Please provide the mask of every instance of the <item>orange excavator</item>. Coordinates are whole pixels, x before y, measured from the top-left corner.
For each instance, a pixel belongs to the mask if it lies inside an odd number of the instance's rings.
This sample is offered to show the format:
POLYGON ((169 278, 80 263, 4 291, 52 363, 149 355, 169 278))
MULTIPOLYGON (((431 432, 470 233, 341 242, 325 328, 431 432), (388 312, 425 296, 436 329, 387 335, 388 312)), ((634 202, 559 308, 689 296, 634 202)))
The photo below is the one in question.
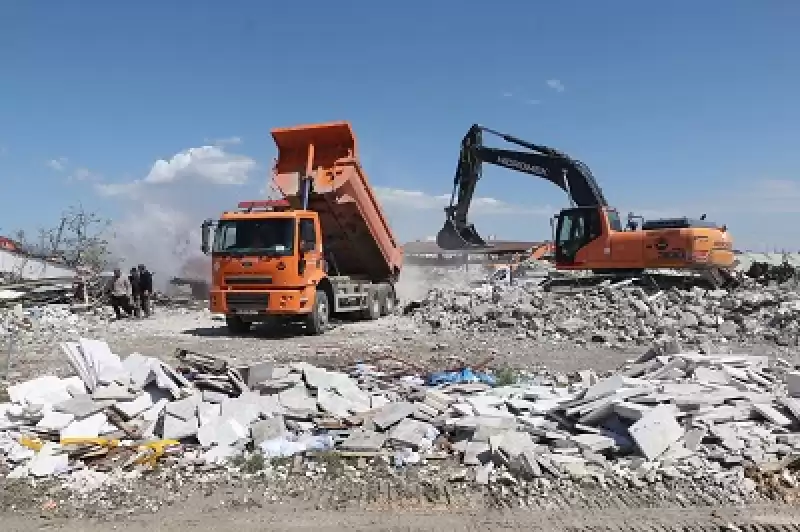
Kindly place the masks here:
POLYGON ((705 214, 700 219, 682 218, 647 220, 630 214, 624 228, 617 209, 610 207, 589 168, 584 164, 555 149, 525 141, 476 124, 471 127, 462 141, 450 204, 446 209, 445 225, 437 236, 437 243, 442 249, 451 250, 486 249, 490 247, 468 221, 468 214, 476 186, 482 175, 482 163, 488 163, 546 179, 566 192, 571 204, 551 219, 556 270, 584 270, 605 276, 620 277, 641 276, 648 271, 668 269, 699 273, 701 277, 715 286, 724 286, 734 281, 729 269, 735 264, 732 241, 726 227, 705 220, 705 214), (525 150, 513 150, 488 147, 483 144, 484 133, 492 134, 525 150))

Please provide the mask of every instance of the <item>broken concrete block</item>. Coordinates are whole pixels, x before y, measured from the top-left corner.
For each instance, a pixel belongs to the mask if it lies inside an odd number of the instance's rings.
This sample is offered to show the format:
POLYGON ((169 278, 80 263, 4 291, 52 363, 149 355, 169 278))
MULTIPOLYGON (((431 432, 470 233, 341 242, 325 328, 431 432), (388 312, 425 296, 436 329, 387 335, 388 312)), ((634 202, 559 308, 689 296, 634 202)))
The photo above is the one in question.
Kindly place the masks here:
POLYGON ((406 418, 393 427, 389 433, 389 438, 395 443, 404 446, 408 446, 415 450, 424 449, 430 446, 438 434, 438 431, 431 424, 411 419, 406 418))
POLYGON ((163 438, 178 440, 196 435, 198 433, 199 425, 197 417, 192 417, 188 420, 182 419, 168 413, 164 415, 163 434, 163 438))
POLYGON ((299 385, 291 388, 278 394, 278 398, 281 405, 286 408, 296 412, 298 411, 317 412, 317 403, 316 399, 310 396, 304 386, 299 385))
POLYGON ((789 397, 794 398, 800 398, 800 371, 793 371, 787 373, 786 377, 787 391, 789 397))
POLYGON ((221 406, 222 405, 203 401, 198 404, 197 411, 197 415, 201 426, 211 422, 216 418, 221 416, 221 406))
POLYGON ((386 440, 386 435, 384 434, 371 431, 352 431, 340 446, 342 450, 352 451, 371 452, 380 450, 383 446, 386 440))
POLYGON ((579 448, 588 450, 597 453, 616 447, 616 443, 614 439, 600 434, 579 434, 571 437, 571 440, 578 444, 579 448))
POLYGON ((221 404, 224 400, 230 399, 228 395, 223 393, 211 390, 206 389, 202 391, 202 400, 205 402, 210 403, 221 404))
POLYGON ((57 411, 71 414, 79 419, 87 417, 102 410, 107 407, 112 405, 114 401, 95 401, 90 395, 78 395, 78 396, 68 399, 53 406, 53 409, 57 411))
POLYGON ((251 425, 251 431, 253 440, 256 446, 259 446, 262 442, 275 439, 283 436, 286 432, 285 422, 282 416, 276 416, 266 420, 258 421, 251 425))
POLYGON ((113 382, 111 384, 105 385, 99 385, 92 394, 92 398, 95 400, 127 401, 133 400, 137 395, 127 387, 113 382))
POLYGON ((37 429, 49 431, 59 431, 69 425, 74 420, 75 416, 71 414, 52 411, 46 413, 36 425, 37 429))
POLYGON ((201 400, 199 394, 195 394, 183 399, 171 402, 166 407, 166 413, 174 417, 184 421, 189 421, 197 416, 197 408, 201 400))
POLYGON ((491 458, 491 446, 485 442, 480 442, 472 441, 466 443, 463 460, 464 465, 481 465, 487 463, 491 458))
POLYGON ((238 367, 238 372, 247 386, 252 389, 256 385, 273 378, 273 374, 274 362, 258 362, 253 364, 238 367))
POLYGON ((386 430, 393 425, 410 416, 416 411, 416 407, 412 404, 407 402, 397 402, 388 404, 375 413, 373 417, 373 421, 376 426, 382 430, 386 430))
POLYGON ((147 393, 141 393, 137 398, 131 401, 122 401, 115 404, 113 408, 121 414, 126 421, 132 419, 153 406, 153 401, 151 395, 147 393))
POLYGON ((248 427, 261 416, 262 410, 262 396, 248 392, 234 399, 227 399, 221 403, 221 416, 226 419, 233 419, 243 427, 248 427))
POLYGON ((60 431, 60 437, 62 440, 66 438, 96 438, 100 435, 102 427, 107 424, 107 416, 104 412, 99 412, 82 419, 76 419, 60 431))
POLYGON ((659 456, 673 443, 684 435, 684 430, 676 421, 673 409, 666 405, 659 405, 646 414, 628 429, 631 436, 644 456, 649 460, 653 460, 659 456))
POLYGON ((337 393, 329 391, 324 388, 319 388, 317 394, 317 404, 321 410, 341 419, 344 419, 350 416, 352 404, 346 399, 342 397, 337 393))
POLYGON ((779 412, 769 404, 753 404, 753 407, 759 414, 773 423, 780 426, 787 426, 792 424, 791 420, 779 412))
POLYGON ((206 446, 217 445, 221 446, 232 445, 238 441, 248 437, 249 430, 241 426, 238 422, 221 417, 205 425, 201 426, 197 432, 197 437, 201 445, 206 446))
POLYGON ((535 453, 531 450, 526 450, 514 459, 509 466, 511 470, 526 480, 531 480, 542 476, 541 468, 536 459, 535 453))

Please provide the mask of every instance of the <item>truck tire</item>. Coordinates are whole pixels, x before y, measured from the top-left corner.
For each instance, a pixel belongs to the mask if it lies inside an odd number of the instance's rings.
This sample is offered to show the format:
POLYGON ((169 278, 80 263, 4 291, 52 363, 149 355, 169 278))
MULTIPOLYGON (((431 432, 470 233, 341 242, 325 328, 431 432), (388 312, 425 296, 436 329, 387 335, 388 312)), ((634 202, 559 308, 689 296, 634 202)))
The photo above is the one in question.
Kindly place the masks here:
POLYGON ((396 298, 394 290, 390 284, 383 292, 382 300, 383 300, 381 315, 386 316, 391 314, 394 312, 396 304, 396 298))
POLYGON ((314 305, 312 312, 307 316, 306 321, 307 330, 310 335, 317 335, 321 334, 327 329, 330 315, 330 309, 327 295, 325 291, 321 290, 316 290, 314 305))
POLYGON ((251 323, 245 321, 239 316, 232 315, 230 316, 226 316, 226 324, 228 329, 230 333, 235 335, 244 334, 250 331, 251 327, 251 323))
POLYGON ((366 320, 374 320, 379 319, 384 305, 382 296, 383 291, 377 288, 376 288, 369 291, 367 297, 366 306, 362 311, 362 318, 366 320))

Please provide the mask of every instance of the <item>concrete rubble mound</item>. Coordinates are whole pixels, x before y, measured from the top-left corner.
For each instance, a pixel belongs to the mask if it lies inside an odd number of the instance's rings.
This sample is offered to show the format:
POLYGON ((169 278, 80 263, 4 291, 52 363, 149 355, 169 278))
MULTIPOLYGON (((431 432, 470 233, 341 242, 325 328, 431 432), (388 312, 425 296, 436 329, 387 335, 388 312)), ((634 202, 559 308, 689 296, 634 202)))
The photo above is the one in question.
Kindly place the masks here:
POLYGON ((157 359, 136 354, 121 359, 102 341, 82 339, 60 345, 76 375, 65 378, 48 375, 9 386, 7 402, 0 403, 0 472, 11 478, 65 476, 68 485, 84 491, 102 483, 95 474, 141 471, 167 463, 213 468, 226 466, 239 457, 257 455, 265 459, 331 453, 347 457, 380 459, 394 468, 447 459, 461 469, 462 480, 480 483, 612 478, 643 486, 668 479, 708 479, 742 495, 757 488, 747 471, 779 472, 796 484, 791 468, 800 455, 800 373, 780 361, 770 364, 766 356, 683 351, 676 342, 657 342, 649 351, 617 372, 601 378, 589 370, 570 375, 539 374, 497 375, 467 369, 419 376, 405 366, 361 363, 344 370, 327 369, 304 363, 237 366, 224 358, 178 349, 176 368, 157 359))
POLYGON ((615 346, 646 345, 668 334, 686 344, 768 342, 781 346, 796 345, 800 331, 800 291, 795 287, 776 285, 728 290, 709 290, 701 288, 648 291, 624 281, 616 284, 607 283, 593 289, 569 293, 549 292, 530 284, 522 286, 486 286, 470 289, 431 289, 423 300, 408 308, 417 320, 435 329, 480 331, 503 329, 543 341, 579 344, 599 343, 615 346))

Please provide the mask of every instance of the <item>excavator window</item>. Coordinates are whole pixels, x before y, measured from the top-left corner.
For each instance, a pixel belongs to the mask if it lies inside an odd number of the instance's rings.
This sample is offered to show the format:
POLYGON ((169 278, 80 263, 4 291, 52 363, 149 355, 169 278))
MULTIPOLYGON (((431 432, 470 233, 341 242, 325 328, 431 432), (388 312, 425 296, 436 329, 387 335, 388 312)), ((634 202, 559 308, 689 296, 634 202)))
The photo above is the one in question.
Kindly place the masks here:
POLYGON ((557 229, 556 248, 556 262, 561 263, 574 263, 577 252, 584 246, 602 235, 602 225, 597 208, 576 208, 564 210, 559 217, 557 229))

